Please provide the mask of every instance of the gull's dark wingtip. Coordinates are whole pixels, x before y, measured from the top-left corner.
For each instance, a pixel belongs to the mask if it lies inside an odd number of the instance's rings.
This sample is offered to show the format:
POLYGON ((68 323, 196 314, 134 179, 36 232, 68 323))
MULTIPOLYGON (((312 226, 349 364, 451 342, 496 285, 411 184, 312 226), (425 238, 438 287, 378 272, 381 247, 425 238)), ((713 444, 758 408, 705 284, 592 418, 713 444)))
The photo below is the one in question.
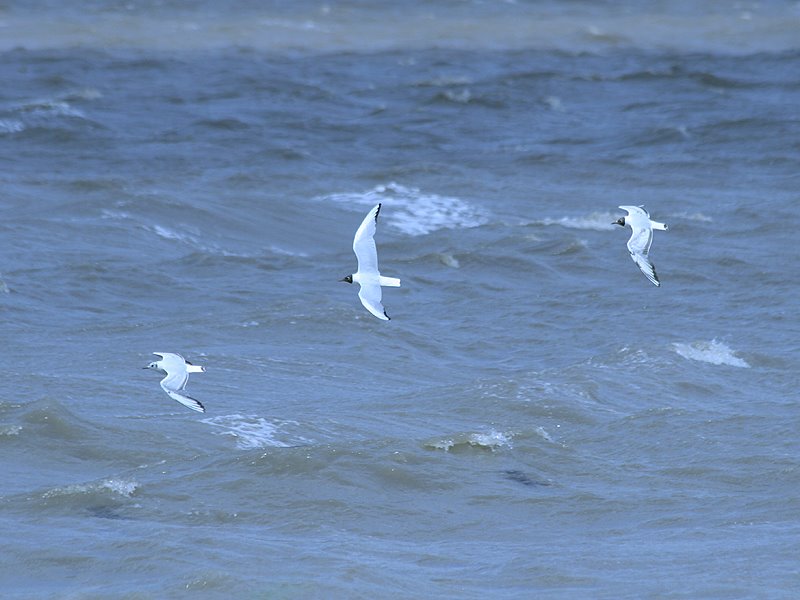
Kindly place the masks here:
POLYGON ((381 209, 382 203, 380 203, 377 205, 377 209, 375 215, 375 221, 377 225, 377 223, 379 214, 381 209))
POLYGON ((656 287, 660 287, 661 283, 657 273, 654 265, 652 265, 653 277, 653 282, 656 287))
POLYGON ((387 320, 391 320, 391 316, 390 318, 388 314, 387 314, 385 310, 384 309, 384 313, 383 313, 387 320))

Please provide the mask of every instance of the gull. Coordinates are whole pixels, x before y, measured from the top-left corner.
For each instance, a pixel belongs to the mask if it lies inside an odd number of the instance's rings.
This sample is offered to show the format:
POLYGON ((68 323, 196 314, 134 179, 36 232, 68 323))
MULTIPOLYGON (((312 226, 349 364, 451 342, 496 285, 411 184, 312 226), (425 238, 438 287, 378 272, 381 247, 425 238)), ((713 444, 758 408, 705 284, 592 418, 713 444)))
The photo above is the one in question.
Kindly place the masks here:
POLYGON ((384 320, 390 320, 381 302, 382 296, 381 286, 400 287, 400 279, 382 276, 379 271, 377 253, 374 237, 378 217, 381 207, 380 202, 368 213, 355 234, 353 247, 358 263, 358 269, 356 273, 347 276, 341 280, 348 283, 357 282, 360 286, 359 297, 364 307, 377 318, 384 320))
POLYGON ((652 221, 643 206, 618 206, 629 213, 626 217, 622 217, 613 223, 621 226, 630 225, 632 233, 627 245, 632 259, 648 279, 656 286, 660 286, 660 282, 656 273, 655 268, 648 256, 653 236, 653 229, 668 230, 667 224, 652 221))
POLYGON ((189 373, 205 372, 205 367, 193 365, 178 354, 163 352, 153 352, 154 355, 161 357, 161 360, 155 361, 143 368, 156 370, 166 373, 166 377, 160 381, 161 387, 170 397, 187 407, 198 412, 205 412, 203 405, 195 399, 187 395, 184 391, 187 385, 189 373))

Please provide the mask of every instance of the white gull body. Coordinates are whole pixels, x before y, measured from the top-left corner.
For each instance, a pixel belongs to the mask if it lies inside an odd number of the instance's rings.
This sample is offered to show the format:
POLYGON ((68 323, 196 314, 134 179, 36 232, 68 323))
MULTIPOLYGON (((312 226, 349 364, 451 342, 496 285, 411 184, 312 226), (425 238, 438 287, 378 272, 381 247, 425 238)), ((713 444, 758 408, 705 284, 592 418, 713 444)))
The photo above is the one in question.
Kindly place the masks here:
POLYGON ((153 352, 154 355, 161 357, 161 360, 152 362, 145 368, 157 370, 166 373, 166 377, 161 380, 160 384, 162 388, 172 399, 197 412, 205 412, 204 405, 184 392, 188 381, 189 373, 205 372, 205 367, 192 365, 179 354, 163 352, 153 352))
POLYGON ((661 285, 654 266, 649 258, 649 252, 653 237, 653 229, 668 231, 668 225, 651 220, 648 212, 641 206, 629 206, 623 205, 618 208, 627 211, 628 215, 619 219, 614 223, 622 226, 629 225, 633 231, 627 243, 628 249, 632 259, 647 278, 657 287, 661 285))
POLYGON ((358 263, 358 268, 357 272, 344 278, 342 281, 353 282, 360 284, 359 298, 364 307, 377 318, 384 320, 390 320, 382 304, 382 293, 381 286, 400 287, 400 279, 382 276, 379 271, 376 245, 374 239, 378 215, 382 204, 377 204, 367 215, 356 232, 353 243, 353 249, 356 255, 358 263))

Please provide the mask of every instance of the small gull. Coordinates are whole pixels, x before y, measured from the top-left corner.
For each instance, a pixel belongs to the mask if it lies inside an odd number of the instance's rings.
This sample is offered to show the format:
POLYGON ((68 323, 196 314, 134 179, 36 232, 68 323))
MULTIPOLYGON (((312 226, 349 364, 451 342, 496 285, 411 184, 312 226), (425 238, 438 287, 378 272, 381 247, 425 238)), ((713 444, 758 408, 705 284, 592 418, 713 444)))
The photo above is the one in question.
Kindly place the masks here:
POLYGON ((381 302, 382 296, 381 286, 400 287, 400 279, 382 276, 379 271, 377 253, 374 237, 378 217, 381 207, 380 202, 368 213, 355 234, 353 245, 353 249, 357 257, 358 269, 356 273, 349 275, 341 280, 350 283, 357 282, 360 286, 359 297, 364 307, 377 318, 384 320, 390 320, 381 302))
POLYGON ((155 361, 143 368, 156 370, 166 373, 166 377, 160 381, 161 387, 170 397, 187 407, 198 412, 205 412, 203 405, 195 399, 187 395, 184 391, 188 381, 189 373, 205 372, 205 367, 193 365, 178 354, 162 352, 153 352, 154 355, 161 357, 161 360, 155 361))
POLYGON ((656 286, 660 286, 660 282, 656 273, 655 268, 648 256, 653 236, 653 229, 668 230, 667 224, 652 221, 648 213, 643 206, 618 206, 629 213, 626 217, 622 217, 613 223, 621 226, 630 225, 632 233, 627 245, 632 259, 637 265, 645 276, 656 286))

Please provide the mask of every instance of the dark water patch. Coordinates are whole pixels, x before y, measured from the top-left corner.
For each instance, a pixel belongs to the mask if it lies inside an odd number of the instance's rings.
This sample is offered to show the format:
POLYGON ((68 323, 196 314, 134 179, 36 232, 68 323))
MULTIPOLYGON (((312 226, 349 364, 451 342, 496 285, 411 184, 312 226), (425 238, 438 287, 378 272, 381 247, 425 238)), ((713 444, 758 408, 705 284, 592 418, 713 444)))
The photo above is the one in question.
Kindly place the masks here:
POLYGON ((226 131, 240 131, 245 130, 251 126, 247 123, 235 118, 221 118, 217 119, 205 119, 197 121, 192 126, 215 130, 226 131))
POLYGON ((533 477, 523 471, 517 470, 507 470, 502 473, 507 479, 528 487, 548 487, 552 485, 549 481, 533 477))

